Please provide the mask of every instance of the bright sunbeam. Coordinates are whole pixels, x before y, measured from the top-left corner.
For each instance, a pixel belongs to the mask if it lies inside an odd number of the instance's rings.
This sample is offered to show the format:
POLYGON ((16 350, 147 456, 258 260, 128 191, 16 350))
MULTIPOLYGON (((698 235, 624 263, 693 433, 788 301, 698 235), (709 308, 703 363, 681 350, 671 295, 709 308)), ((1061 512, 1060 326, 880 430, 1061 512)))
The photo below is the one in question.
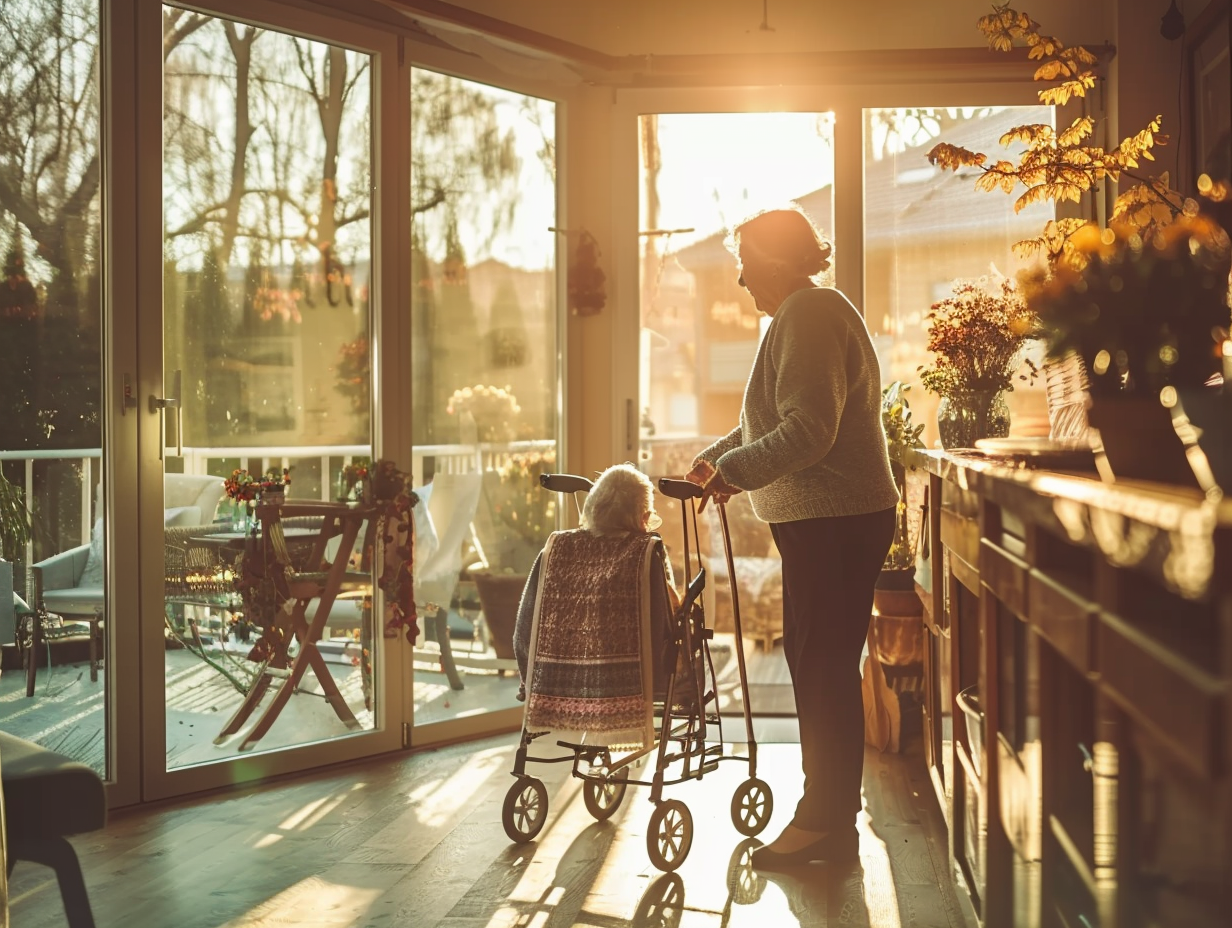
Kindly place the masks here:
MULTIPOLYGON (((359 887, 331 882, 319 876, 313 876, 300 881, 268 899, 241 916, 226 922, 219 928, 248 928, 260 924, 305 925, 321 924, 321 912, 330 912, 332 917, 347 913, 358 922, 372 907, 374 903, 388 888, 378 885, 359 887)), ((347 922, 340 920, 331 923, 342 924, 347 922)))
POLYGON ((864 897, 868 910, 868 923, 871 928, 901 928, 902 924, 890 861, 885 842, 866 828, 861 828, 861 860, 864 877, 864 897))
MULTIPOLYGON (((310 803, 293 813, 281 822, 278 827, 282 831, 292 831, 298 829, 306 830, 342 803, 347 797, 346 793, 339 793, 310 803)), ((363 789, 363 784, 352 784, 347 793, 351 793, 363 789)))
POLYGON ((506 767, 509 763, 507 752, 500 750, 491 750, 473 755, 464 765, 450 776, 421 785, 410 792, 409 798, 416 807, 416 816, 419 823, 429 827, 434 827, 444 824, 456 811, 459 797, 474 796, 497 767, 506 767))

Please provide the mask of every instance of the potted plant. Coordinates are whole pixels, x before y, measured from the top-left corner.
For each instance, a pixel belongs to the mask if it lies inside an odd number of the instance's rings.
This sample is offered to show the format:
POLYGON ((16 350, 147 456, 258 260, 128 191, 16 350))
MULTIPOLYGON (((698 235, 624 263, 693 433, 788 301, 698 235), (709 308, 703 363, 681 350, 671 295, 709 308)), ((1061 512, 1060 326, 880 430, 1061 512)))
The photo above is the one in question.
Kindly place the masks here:
POLYGON ((540 487, 539 476, 554 471, 555 451, 512 453, 505 463, 494 472, 495 479, 488 490, 492 519, 491 528, 492 536, 482 541, 491 564, 486 570, 472 570, 469 575, 474 582, 497 656, 504 658, 513 656, 512 643, 518 605, 527 576, 547 537, 556 527, 557 495, 540 487))
MULTIPOLYGON (((919 607, 914 591, 915 553, 907 495, 906 473, 911 466, 909 457, 913 450, 925 447, 920 438, 924 426, 914 424, 906 394, 910 387, 900 381, 895 381, 883 387, 881 412, 892 473, 899 492, 894 536, 876 585, 877 611, 899 612, 909 604, 890 594, 906 591, 919 607)), ((914 606, 907 614, 921 614, 914 606)))
POLYGON ((9 482, 0 471, 0 556, 8 560, 14 560, 21 555, 22 550, 32 537, 33 525, 25 502, 24 495, 20 489, 9 482))
POLYGON ((883 387, 881 412, 892 473, 899 493, 893 539, 875 586, 868 639, 868 659, 863 670, 863 692, 867 741, 882 750, 898 751, 902 709, 898 695, 891 687, 886 676, 885 667, 904 668, 908 674, 915 675, 922 671, 923 649, 923 604, 915 590, 915 542, 923 526, 917 523, 913 533, 910 507, 907 500, 907 472, 912 468, 911 453, 924 447, 920 437, 924 425, 914 425, 906 394, 910 387, 898 380, 883 387))
POLYGON ((951 296, 936 303, 931 307, 927 348, 935 357, 933 367, 920 366, 922 385, 941 398, 937 413, 939 437, 944 448, 970 448, 978 439, 1008 436, 1010 421, 1004 394, 1012 390, 1016 372, 1025 363, 1025 373, 1018 375, 1021 380, 1033 380, 1038 371, 1031 360, 1022 358, 1026 343, 1037 335, 1034 312, 1029 308, 1013 280, 995 273, 977 280, 959 280, 954 283, 951 296))
POLYGON ((1211 460, 1228 486, 1226 447, 1227 409, 1223 379, 1230 352, 1228 290, 1232 254, 1225 229, 1209 215, 1193 209, 1144 239, 1134 227, 1115 223, 1104 231, 1090 224, 1071 237, 1082 267, 1064 266, 1029 283, 1029 299, 1042 324, 1050 356, 1075 351, 1088 370, 1091 397, 1090 422, 1098 432, 1097 462, 1104 477, 1130 477, 1196 486, 1209 492, 1217 487, 1211 460))

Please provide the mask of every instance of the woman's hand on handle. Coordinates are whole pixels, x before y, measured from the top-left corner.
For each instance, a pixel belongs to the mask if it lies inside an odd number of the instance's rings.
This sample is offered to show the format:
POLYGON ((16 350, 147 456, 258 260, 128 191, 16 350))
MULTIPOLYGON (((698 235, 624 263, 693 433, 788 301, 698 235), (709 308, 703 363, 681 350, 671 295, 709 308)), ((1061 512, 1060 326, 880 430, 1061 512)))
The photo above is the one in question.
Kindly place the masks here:
POLYGON ((717 471, 714 465, 708 461, 703 459, 698 459, 688 473, 684 475, 684 479, 699 486, 705 487, 708 482, 716 475, 717 471))
POLYGON ((698 508, 699 513, 704 511, 709 500, 714 499, 716 503, 722 505, 727 503, 731 497, 743 491, 727 483, 722 479, 714 465, 703 459, 699 459, 684 479, 703 487, 703 494, 701 502, 698 508))
POLYGON ((700 512, 704 511, 708 501, 712 498, 718 505, 725 505, 733 496, 743 492, 740 488, 728 484, 716 474, 703 488, 703 497, 698 510, 700 512))

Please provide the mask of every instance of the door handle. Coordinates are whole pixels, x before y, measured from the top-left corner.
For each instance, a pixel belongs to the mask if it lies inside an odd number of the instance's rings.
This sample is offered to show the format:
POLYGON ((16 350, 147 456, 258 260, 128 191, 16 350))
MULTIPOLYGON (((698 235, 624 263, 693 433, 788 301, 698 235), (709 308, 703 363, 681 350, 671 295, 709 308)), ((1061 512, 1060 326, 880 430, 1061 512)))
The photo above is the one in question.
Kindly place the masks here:
POLYGON ((167 408, 174 409, 176 418, 176 439, 177 456, 183 457, 182 428, 182 371, 177 369, 172 374, 172 383, 171 396, 165 397, 149 396, 149 408, 151 413, 158 412, 160 427, 158 445, 159 461, 164 460, 165 454, 165 416, 167 408))

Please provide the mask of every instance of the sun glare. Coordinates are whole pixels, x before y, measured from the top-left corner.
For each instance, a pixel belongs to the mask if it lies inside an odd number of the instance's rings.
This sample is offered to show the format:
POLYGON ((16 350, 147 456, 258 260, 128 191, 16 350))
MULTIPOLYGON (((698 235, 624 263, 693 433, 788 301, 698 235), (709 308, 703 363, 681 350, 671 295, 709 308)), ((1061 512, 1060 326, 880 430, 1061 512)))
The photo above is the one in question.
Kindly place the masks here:
MULTIPOLYGON (((833 113, 780 112, 776 113, 724 113, 664 114, 653 117, 657 122, 660 167, 657 186, 659 203, 658 228, 690 228, 695 231, 673 236, 672 247, 680 247, 722 231, 754 212, 783 205, 832 184, 834 171, 833 150, 833 113)), ((830 217, 813 217, 824 226, 829 226, 830 217)), ((649 218, 643 202, 643 227, 649 218)))

